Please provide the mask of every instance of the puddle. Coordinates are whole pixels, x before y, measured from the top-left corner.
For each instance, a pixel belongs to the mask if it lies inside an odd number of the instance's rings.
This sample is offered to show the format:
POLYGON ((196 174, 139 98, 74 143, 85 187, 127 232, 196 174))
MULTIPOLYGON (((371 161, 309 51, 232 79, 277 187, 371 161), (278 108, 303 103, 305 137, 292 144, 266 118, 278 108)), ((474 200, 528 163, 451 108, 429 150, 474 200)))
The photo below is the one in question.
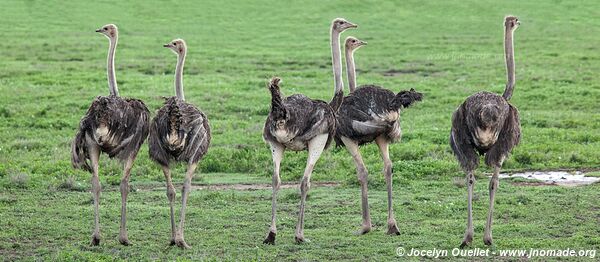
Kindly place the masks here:
POLYGON ((527 179, 536 180, 541 182, 541 184, 552 185, 569 186, 573 186, 588 185, 600 181, 600 177, 586 177, 584 172, 577 171, 573 172, 557 171, 549 171, 545 172, 539 171, 532 171, 534 172, 529 172, 509 174, 500 174, 500 178, 504 178, 519 177, 527 179))

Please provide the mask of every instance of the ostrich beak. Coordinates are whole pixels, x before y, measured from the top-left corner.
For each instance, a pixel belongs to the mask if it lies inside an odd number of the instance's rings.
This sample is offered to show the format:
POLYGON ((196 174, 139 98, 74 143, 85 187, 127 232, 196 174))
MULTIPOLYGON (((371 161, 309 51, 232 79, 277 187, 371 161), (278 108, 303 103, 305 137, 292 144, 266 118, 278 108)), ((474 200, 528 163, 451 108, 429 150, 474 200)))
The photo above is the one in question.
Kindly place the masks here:
POLYGON ((171 46, 168 44, 165 44, 162 46, 167 48, 171 46))
POLYGON ((356 28, 359 26, 356 24, 348 22, 350 23, 349 29, 350 28, 356 28))
POLYGON ((361 41, 361 45, 367 45, 367 42, 365 41, 361 41))
POLYGON ((98 29, 94 31, 100 33, 101 31, 101 29, 98 29))

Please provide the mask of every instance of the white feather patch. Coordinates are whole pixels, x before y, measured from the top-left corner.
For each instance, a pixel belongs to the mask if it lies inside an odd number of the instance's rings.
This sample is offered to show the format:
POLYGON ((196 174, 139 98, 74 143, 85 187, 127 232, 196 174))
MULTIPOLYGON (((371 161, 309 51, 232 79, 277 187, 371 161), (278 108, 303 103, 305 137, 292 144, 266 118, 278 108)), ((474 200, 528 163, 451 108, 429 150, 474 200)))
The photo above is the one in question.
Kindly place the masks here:
POLYGON ((372 120, 364 122, 360 121, 353 120, 352 123, 352 128, 357 132, 361 134, 370 134, 384 131, 387 125, 383 124, 379 121, 374 121, 372 120))

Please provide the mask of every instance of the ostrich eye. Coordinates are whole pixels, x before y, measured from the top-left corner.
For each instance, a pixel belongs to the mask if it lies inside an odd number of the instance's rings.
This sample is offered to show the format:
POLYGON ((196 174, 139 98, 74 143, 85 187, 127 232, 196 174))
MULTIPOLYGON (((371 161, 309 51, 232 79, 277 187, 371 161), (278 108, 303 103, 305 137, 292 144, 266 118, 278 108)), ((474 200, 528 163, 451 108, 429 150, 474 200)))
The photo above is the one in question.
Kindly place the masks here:
POLYGON ((104 27, 103 30, 108 30, 108 28, 106 27, 104 27))

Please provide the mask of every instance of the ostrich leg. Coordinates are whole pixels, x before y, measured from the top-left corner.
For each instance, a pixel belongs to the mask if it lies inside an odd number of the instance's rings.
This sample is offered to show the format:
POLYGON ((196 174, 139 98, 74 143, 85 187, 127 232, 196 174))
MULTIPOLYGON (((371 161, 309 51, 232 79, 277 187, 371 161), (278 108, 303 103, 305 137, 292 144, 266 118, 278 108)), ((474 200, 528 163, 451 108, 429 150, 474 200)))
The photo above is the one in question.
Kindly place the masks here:
POLYGON ((100 199, 101 185, 99 181, 98 172, 99 148, 96 144, 87 139, 88 143, 87 142, 88 151, 93 169, 91 182, 92 184, 92 193, 94 205, 94 209, 95 223, 94 231, 92 235, 91 245, 95 246, 99 245, 101 237, 100 234, 99 211, 99 203, 100 199))
POLYGON ((368 197, 368 191, 367 187, 368 181, 368 173, 359 151, 359 147, 357 143, 350 139, 342 136, 341 139, 347 149, 352 156, 356 166, 357 172, 357 176, 360 184, 361 190, 362 217, 362 228, 356 234, 366 234, 371 230, 372 226, 369 212, 368 197))
POLYGON ((309 242, 308 239, 304 239, 304 232, 303 234, 304 224, 305 204, 308 191, 310 188, 310 179, 314 166, 322 153, 324 149, 328 139, 328 134, 322 134, 318 135, 308 142, 308 155, 307 164, 301 184, 301 199, 299 215, 296 231, 295 241, 298 243, 309 242))
POLYGON ((381 156, 384 162, 384 174, 387 186, 388 198, 388 229, 387 234, 394 235, 400 235, 399 230, 394 216, 392 198, 392 162, 389 156, 389 143, 387 139, 382 136, 376 138, 376 142, 380 150, 381 156))
POLYGON ((471 243, 473 238, 474 231, 472 221, 472 203, 474 183, 475 183, 475 178, 472 170, 471 170, 467 172, 467 176, 466 179, 468 190, 467 209, 467 227, 465 233, 464 238, 460 247, 463 248, 471 243))
POLYGON ((484 235, 484 243, 487 245, 492 245, 492 226, 495 194, 499 184, 499 178, 500 166, 494 167, 494 172, 489 185, 489 190, 490 198, 488 215, 484 235))
POLYGON ((174 202, 176 195, 176 191, 172 183, 171 175, 170 171, 169 166, 162 166, 163 172, 166 180, 167 188, 167 196, 169 201, 170 211, 171 233, 171 238, 170 245, 176 245, 175 241, 176 231, 174 213, 174 202))
POLYGON ((195 170, 197 166, 197 163, 193 163, 188 166, 188 170, 187 170, 182 192, 182 204, 180 216, 180 220, 179 229, 176 235, 175 241, 176 245, 182 248, 190 248, 190 246, 185 242, 184 237, 185 212, 186 211, 187 201, 191 187, 191 181, 195 170))
POLYGON ((126 221, 127 207, 126 209, 127 202, 127 198, 129 190, 129 182, 131 169, 133 165, 136 155, 135 153, 127 159, 124 165, 124 174, 120 184, 121 200, 122 204, 121 213, 120 232, 119 237, 119 242, 123 245, 130 245, 128 238, 127 230, 126 225, 126 221))
POLYGON ((262 243, 274 245, 277 231, 276 226, 276 212, 277 198, 277 194, 279 190, 281 181, 280 178, 280 165, 283 155, 285 148, 281 144, 274 142, 270 142, 273 161, 274 167, 272 178, 272 217, 270 229, 268 234, 266 238, 262 243))

